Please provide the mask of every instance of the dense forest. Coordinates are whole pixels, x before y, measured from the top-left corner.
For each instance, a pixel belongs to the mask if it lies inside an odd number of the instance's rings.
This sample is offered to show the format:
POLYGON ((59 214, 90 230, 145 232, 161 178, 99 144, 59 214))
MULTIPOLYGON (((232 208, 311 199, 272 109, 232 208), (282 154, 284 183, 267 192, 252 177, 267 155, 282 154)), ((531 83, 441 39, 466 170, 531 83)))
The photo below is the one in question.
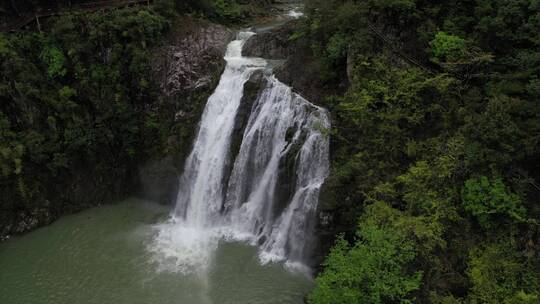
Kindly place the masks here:
POLYGON ((0 91, 1 106, 0 119, 1 147, 0 166, 2 171, 1 202, 3 228, 12 233, 11 223, 24 220, 31 212, 42 215, 41 223, 49 221, 47 213, 60 214, 70 210, 79 210, 102 193, 109 193, 113 198, 129 191, 124 181, 133 163, 145 153, 143 136, 151 131, 152 115, 143 115, 142 106, 153 96, 148 79, 149 48, 156 44, 169 26, 168 21, 156 12, 123 10, 99 14, 68 15, 47 21, 51 23, 47 34, 30 31, 0 35, 1 86, 0 91), (57 197, 65 188, 71 188, 71 197, 57 197), (76 189, 101 185, 98 189, 76 189), (77 198, 72 196, 80 190, 77 198), (40 209, 51 210, 44 213, 40 209))
POLYGON ((540 204, 539 170, 540 100, 540 3, 528 0, 510 1, 424 1, 418 0, 350 1, 311 0, 307 7, 308 17, 293 38, 301 40, 317 59, 308 67, 330 86, 345 83, 344 93, 326 97, 324 104, 333 114, 333 170, 325 192, 324 207, 337 216, 336 221, 345 233, 333 248, 317 281, 318 286, 309 298, 311 303, 540 303, 540 204))
MULTIPOLYGON (((306 300, 311 304, 390 303, 540 303, 540 183, 540 23, 540 2, 533 0, 426 1, 422 0, 307 0, 304 18, 298 21, 290 42, 308 51, 311 59, 305 66, 306 74, 333 94, 321 97, 321 103, 332 115, 331 173, 322 192, 320 210, 331 215, 337 240, 317 276, 315 289, 306 300)), ((86 208, 97 192, 108 193, 105 201, 130 194, 137 183, 129 179, 136 164, 167 151, 167 135, 177 131, 152 104, 160 102, 151 78, 149 62, 152 49, 163 41, 178 14, 187 14, 230 25, 247 24, 252 17, 264 15, 263 1, 206 0, 178 1, 162 0, 150 8, 132 8, 87 14, 69 14, 44 21, 45 32, 32 30, 0 34, 0 234, 17 232, 12 224, 44 209, 53 214, 28 225, 43 225, 61 214, 86 208), (59 195, 67 188, 71 194, 59 195)), ((5 1, 0 8, 1 24, 37 6, 48 6, 50 1, 5 1)), ((85 1, 57 1, 59 9, 85 1)))

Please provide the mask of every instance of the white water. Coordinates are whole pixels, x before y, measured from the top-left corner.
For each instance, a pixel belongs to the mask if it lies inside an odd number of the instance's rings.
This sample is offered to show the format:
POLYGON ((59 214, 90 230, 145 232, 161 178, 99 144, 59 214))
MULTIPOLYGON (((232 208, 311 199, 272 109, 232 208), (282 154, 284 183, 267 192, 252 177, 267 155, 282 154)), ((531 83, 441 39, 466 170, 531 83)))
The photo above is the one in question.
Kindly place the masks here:
POLYGON ((301 9, 297 7, 289 11, 287 15, 292 18, 295 19, 301 18, 305 14, 300 10, 301 9))
POLYGON ((186 161, 184 172, 181 178, 176 208, 169 221, 156 227, 158 232, 154 241, 149 247, 162 270, 185 272, 203 272, 211 266, 214 254, 220 240, 248 242, 259 247, 260 263, 281 262, 292 268, 309 269, 305 265, 310 253, 319 190, 328 173, 328 137, 326 133, 330 126, 327 111, 311 104, 272 76, 265 76, 267 85, 253 105, 238 154, 231 155, 231 140, 238 110, 242 99, 244 85, 255 71, 265 69, 267 65, 264 59, 241 57, 242 45, 255 33, 241 32, 237 39, 230 43, 225 57, 227 65, 217 88, 209 99, 201 119, 200 127, 191 153, 186 161), (289 191, 278 191, 278 184, 285 184, 284 179, 290 183, 289 191))

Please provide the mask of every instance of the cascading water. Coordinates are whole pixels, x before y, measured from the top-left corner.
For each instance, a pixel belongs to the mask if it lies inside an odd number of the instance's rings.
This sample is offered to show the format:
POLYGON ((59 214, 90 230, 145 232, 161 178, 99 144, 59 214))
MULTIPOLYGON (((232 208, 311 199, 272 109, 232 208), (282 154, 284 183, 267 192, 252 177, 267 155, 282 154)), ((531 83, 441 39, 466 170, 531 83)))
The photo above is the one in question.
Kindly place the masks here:
POLYGON ((286 265, 303 268, 310 249, 319 190, 328 173, 329 140, 326 131, 331 125, 326 111, 308 102, 272 76, 265 75, 266 86, 259 95, 253 106, 237 155, 231 155, 231 144, 236 117, 243 96, 244 86, 255 71, 267 69, 267 62, 260 58, 247 58, 241 56, 243 44, 255 33, 241 32, 236 40, 230 43, 225 57, 227 64, 217 88, 209 99, 201 119, 200 127, 191 153, 187 159, 182 177, 175 210, 168 222, 157 226, 158 232, 150 248, 160 266, 167 270, 189 272, 205 270, 211 265, 213 253, 218 246, 219 240, 242 241, 259 246, 259 259, 263 263, 284 261, 286 265), (290 184, 289 190, 285 191, 279 187, 285 181, 290 184))

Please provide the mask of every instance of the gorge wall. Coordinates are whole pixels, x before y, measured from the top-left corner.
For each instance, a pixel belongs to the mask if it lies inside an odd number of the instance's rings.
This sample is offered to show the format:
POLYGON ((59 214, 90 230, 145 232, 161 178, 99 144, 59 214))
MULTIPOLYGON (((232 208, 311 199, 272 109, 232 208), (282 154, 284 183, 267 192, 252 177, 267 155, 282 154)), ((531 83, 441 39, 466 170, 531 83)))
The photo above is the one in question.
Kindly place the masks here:
POLYGON ((161 122, 167 124, 167 130, 164 139, 165 144, 161 151, 157 152, 149 161, 139 167, 140 187, 139 195, 150 200, 170 205, 175 203, 179 177, 185 158, 191 147, 195 131, 207 99, 216 86, 225 65, 223 57, 227 45, 233 36, 233 31, 221 25, 202 20, 186 17, 177 20, 164 45, 155 50, 152 60, 152 77, 159 93, 159 97, 156 103, 152 105, 159 114, 161 122))
MULTIPOLYGON (((8 132, 3 131, 4 142, 12 147, 3 154, 1 161, 4 174, 0 188, 0 240, 49 224, 61 215, 116 201, 138 192, 142 197, 164 203, 173 203, 176 192, 179 170, 188 151, 201 113, 207 98, 214 88, 224 66, 223 56, 226 45, 232 37, 232 31, 213 23, 188 17, 178 17, 163 40, 150 42, 133 30, 134 37, 123 37, 126 49, 115 50, 116 31, 124 25, 103 29, 109 40, 98 38, 97 51, 92 51, 93 46, 86 46, 89 61, 99 61, 93 65, 113 75, 122 75, 123 79, 111 78, 99 86, 85 88, 91 81, 80 83, 72 73, 71 59, 62 54, 62 48, 85 43, 93 38, 84 37, 84 30, 77 27, 88 20, 76 20, 75 28, 66 30, 65 38, 77 37, 77 41, 60 41, 54 50, 62 61, 66 75, 53 79, 40 79, 41 93, 40 97, 17 96, 16 91, 0 97, 7 100, 2 108, 2 121, 10 121, 8 132), (82 119, 75 116, 53 117, 50 108, 39 106, 50 90, 52 95, 58 94, 57 83, 63 83, 66 88, 73 87, 77 96, 69 96, 82 119), (114 90, 118 91, 121 84, 132 97, 124 108, 113 110, 108 100, 114 90), (80 150, 71 150, 73 146, 64 138, 68 133, 59 127, 70 126, 71 130, 78 130, 78 124, 86 124, 79 135, 80 150), (51 172, 49 153, 52 157, 68 154, 67 162, 51 172), (58 137, 48 137, 47 116, 51 124, 55 118, 58 137), (133 55, 133 54, 148 56, 136 67, 133 55), (32 142, 28 134, 30 128, 40 131, 32 142), (22 158, 13 153, 18 145, 24 148, 22 158), (123 55, 113 63, 109 62, 116 51, 123 55), (109 134, 97 144, 101 131, 109 134), (13 164, 22 162, 21 173, 13 164), (90 154, 85 158, 81 154, 90 154)), ((21 50, 20 57, 25 56, 26 65, 21 65, 20 69, 41 68, 40 42, 36 42, 35 52, 21 50)), ((2 66, 6 77, 12 77, 21 83, 35 81, 23 79, 21 75, 43 75, 39 70, 11 75, 19 66, 12 62, 2 66), (11 66, 12 71, 4 70, 11 66)), ((117 11, 106 17, 109 22, 120 24, 135 14, 130 11, 117 11)), ((140 23, 153 22, 154 15, 143 13, 133 19, 140 23)), ((16 35, 6 34, 7 43, 19 43, 16 35)), ((15 53, 2 53, 2 60, 13 60, 15 53)), ((146 24, 148 34, 159 38, 161 34, 151 33, 152 27, 146 24)), ((101 20, 90 19, 100 26, 109 26, 101 20)), ((100 14, 78 17, 100 19, 100 14)), ((115 98, 124 98, 118 92, 115 98)), ((139 24, 129 26, 135 30, 139 24)), ((8 45, 16 51, 16 45, 8 45)))

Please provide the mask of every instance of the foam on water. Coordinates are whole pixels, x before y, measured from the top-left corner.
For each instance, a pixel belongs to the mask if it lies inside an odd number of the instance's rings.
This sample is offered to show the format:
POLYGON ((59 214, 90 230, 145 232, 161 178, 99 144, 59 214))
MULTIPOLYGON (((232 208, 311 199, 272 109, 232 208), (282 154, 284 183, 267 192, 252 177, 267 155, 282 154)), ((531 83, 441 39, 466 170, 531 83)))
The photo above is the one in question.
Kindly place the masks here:
POLYGON ((292 18, 297 19, 302 17, 303 15, 304 17, 304 13, 297 7, 289 11, 287 15, 292 18))
POLYGON ((205 273, 211 265, 214 253, 218 245, 218 236, 210 229, 202 229, 190 226, 172 219, 167 222, 154 227, 158 233, 149 249, 153 253, 154 261, 157 265, 159 271, 165 271, 178 272, 186 274, 193 273, 205 273))

